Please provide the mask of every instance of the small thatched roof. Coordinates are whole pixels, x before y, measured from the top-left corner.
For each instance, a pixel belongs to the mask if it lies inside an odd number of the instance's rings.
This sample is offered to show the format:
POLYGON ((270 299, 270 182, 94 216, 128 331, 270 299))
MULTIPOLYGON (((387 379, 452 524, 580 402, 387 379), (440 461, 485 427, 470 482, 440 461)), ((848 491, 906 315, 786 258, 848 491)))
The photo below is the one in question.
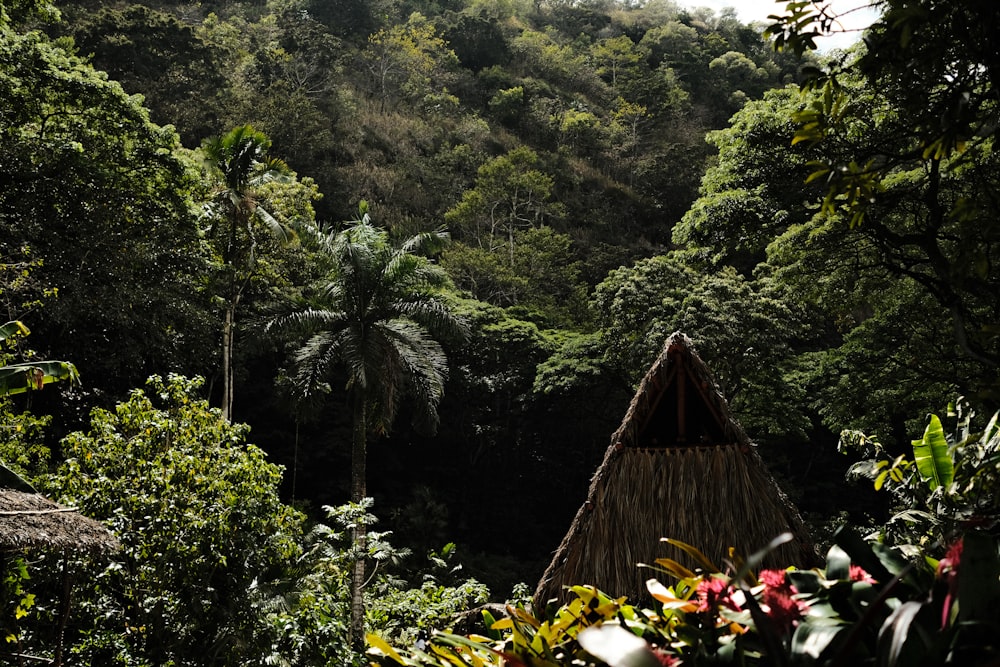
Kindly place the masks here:
POLYGON ((73 551, 107 552, 119 549, 120 544, 107 528, 99 522, 81 515, 76 509, 59 505, 39 494, 8 488, 0 488, 0 552, 5 552, 44 549, 64 552, 73 551))
POLYGON ((609 594, 640 600, 648 597, 644 582, 657 574, 636 566, 640 563, 653 564, 657 558, 670 557, 693 569, 696 565, 684 552, 661 541, 661 537, 676 539, 696 547, 722 568, 732 546, 742 556, 750 555, 784 532, 792 532, 796 539, 777 548, 764 563, 771 566, 813 566, 816 557, 811 540, 797 510, 778 487, 742 428, 731 416, 728 405, 688 337, 678 332, 669 337, 661 354, 643 380, 590 485, 588 495, 538 585, 533 599, 538 606, 553 598, 565 599, 564 585, 593 585, 609 594))

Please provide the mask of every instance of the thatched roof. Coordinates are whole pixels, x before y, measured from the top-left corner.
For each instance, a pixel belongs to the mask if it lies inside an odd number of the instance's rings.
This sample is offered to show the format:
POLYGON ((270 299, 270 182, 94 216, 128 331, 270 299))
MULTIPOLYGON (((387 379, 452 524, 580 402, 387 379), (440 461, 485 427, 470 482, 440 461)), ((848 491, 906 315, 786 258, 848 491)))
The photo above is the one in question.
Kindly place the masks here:
POLYGON ((8 488, 0 488, 0 552, 40 549, 59 551, 78 551, 105 552, 119 549, 120 545, 117 540, 105 526, 98 521, 82 516, 76 509, 59 505, 39 494, 8 488))
POLYGON ((796 539, 777 548, 764 563, 773 566, 813 566, 816 552, 798 512, 778 487, 742 428, 731 416, 728 405, 688 337, 678 332, 669 337, 661 354, 643 380, 590 485, 588 495, 538 585, 534 598, 537 605, 553 598, 564 599, 564 585, 593 585, 613 596, 625 595, 637 601, 648 597, 644 582, 657 574, 636 564, 653 564, 657 558, 669 557, 693 568, 697 565, 684 553, 660 540, 669 537, 697 547, 722 569, 732 547, 742 556, 750 555, 784 532, 792 532, 796 539))

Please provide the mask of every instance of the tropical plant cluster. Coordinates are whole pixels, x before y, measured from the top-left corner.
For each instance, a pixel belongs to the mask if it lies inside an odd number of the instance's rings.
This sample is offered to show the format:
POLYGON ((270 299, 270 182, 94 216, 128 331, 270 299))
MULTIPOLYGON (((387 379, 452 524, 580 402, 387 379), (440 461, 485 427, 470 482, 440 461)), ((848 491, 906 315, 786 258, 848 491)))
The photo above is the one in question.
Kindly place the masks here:
POLYGON ((488 615, 486 634, 460 635, 437 633, 422 649, 398 650, 374 636, 370 655, 378 665, 434 665, 442 667, 481 665, 587 665, 595 667, 639 667, 736 664, 747 665, 874 664, 905 665, 986 664, 996 655, 996 626, 997 576, 1000 571, 996 540, 977 533, 967 534, 941 560, 916 568, 896 551, 867 543, 850 533, 839 534, 823 568, 750 571, 745 564, 737 571, 719 572, 708 564, 703 572, 673 572, 679 579, 669 587, 652 577, 647 585, 653 602, 645 606, 633 605, 624 598, 615 599, 589 586, 572 587, 573 600, 540 618, 522 608, 508 607, 509 616, 499 621, 488 615), (859 561, 879 574, 872 576, 859 561))

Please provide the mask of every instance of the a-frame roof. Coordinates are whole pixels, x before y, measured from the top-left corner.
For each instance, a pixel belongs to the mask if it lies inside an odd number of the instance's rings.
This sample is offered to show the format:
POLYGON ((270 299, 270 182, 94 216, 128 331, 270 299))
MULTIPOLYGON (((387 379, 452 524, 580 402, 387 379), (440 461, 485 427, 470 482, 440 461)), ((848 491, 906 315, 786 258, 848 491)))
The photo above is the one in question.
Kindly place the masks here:
POLYGON ((812 565, 816 557, 808 533, 798 513, 770 475, 743 429, 731 416, 727 403, 689 338, 678 332, 669 337, 660 355, 644 377, 592 480, 587 496, 535 591, 535 604, 562 597, 565 585, 594 585, 611 595, 645 598, 645 581, 656 573, 638 568, 639 563, 653 563, 656 558, 669 557, 695 567, 682 552, 661 542, 661 538, 674 538, 695 546, 722 567, 731 547, 744 556, 761 548, 781 533, 791 532, 796 539, 778 548, 769 558, 772 565, 812 565))

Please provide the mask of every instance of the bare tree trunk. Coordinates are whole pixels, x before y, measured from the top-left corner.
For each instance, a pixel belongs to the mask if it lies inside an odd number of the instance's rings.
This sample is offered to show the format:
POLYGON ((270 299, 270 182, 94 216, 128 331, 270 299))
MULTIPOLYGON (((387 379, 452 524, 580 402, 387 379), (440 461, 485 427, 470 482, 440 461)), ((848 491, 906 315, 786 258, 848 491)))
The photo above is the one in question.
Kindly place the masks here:
MULTIPOLYGON (((365 612, 363 596, 365 580, 366 528, 363 523, 358 523, 354 530, 353 541, 360 555, 353 564, 351 574, 351 614, 349 635, 352 647, 359 653, 364 651, 365 642, 364 621, 365 612)), ((366 406, 363 392, 357 390, 353 399, 353 425, 351 475, 351 502, 360 503, 366 496, 366 441, 367 429, 366 406)))
POLYGON ((232 413, 233 393, 232 378, 233 380, 232 365, 233 339, 235 312, 235 304, 230 304, 225 308, 222 338, 222 368, 223 392, 221 409, 223 418, 227 421, 231 421, 232 413))

